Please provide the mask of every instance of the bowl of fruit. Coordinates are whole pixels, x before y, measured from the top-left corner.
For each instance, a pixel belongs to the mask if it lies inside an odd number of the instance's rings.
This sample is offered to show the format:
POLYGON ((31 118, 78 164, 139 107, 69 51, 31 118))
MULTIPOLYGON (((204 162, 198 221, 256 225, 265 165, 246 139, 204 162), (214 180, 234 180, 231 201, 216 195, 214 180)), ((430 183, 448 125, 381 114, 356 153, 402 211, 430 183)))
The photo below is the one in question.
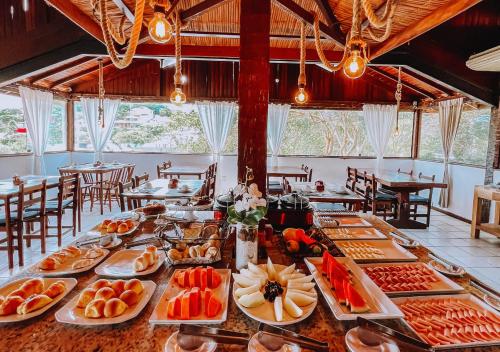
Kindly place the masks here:
POLYGON ((282 237, 284 244, 285 249, 287 253, 293 256, 309 257, 322 256, 324 250, 329 250, 316 237, 315 231, 311 230, 307 232, 300 228, 287 228, 282 231, 282 237))

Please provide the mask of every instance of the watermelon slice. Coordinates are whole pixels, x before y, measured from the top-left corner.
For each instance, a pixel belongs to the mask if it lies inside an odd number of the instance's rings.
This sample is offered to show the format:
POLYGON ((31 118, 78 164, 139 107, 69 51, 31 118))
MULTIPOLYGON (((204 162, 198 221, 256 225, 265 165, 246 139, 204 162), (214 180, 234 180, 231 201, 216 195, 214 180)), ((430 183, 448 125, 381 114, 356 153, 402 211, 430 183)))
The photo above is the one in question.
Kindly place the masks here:
POLYGON ((190 314, 191 317, 199 315, 201 310, 200 304, 201 302, 200 291, 199 287, 195 287, 191 289, 190 294, 190 306, 189 310, 190 314))
POLYGON ((207 287, 212 288, 213 284, 212 283, 212 279, 213 267, 207 266, 207 287))
POLYGON ((327 275, 328 271, 328 266, 330 258, 332 255, 326 251, 323 253, 322 262, 322 273, 325 275, 327 275))
POLYGON ((214 270, 212 270, 211 284, 210 288, 214 289, 218 287, 221 283, 222 279, 220 273, 214 270))
POLYGON ((346 304, 346 295, 344 291, 343 284, 343 280, 341 279, 335 279, 334 282, 335 292, 337 299, 340 304, 346 304))
POLYGON ((370 309, 366 302, 354 287, 349 283, 347 283, 347 290, 346 295, 347 295, 350 307, 352 313, 363 313, 369 311, 370 309))
POLYGON ((185 287, 194 287, 196 286, 195 273, 197 271, 193 270, 189 270, 189 285, 185 287))
POLYGON ((182 296, 181 303, 181 319, 184 320, 189 320, 190 318, 190 293, 188 292, 182 296))
POLYGON ((205 313, 207 316, 209 302, 212 295, 213 294, 211 289, 210 288, 206 288, 204 292, 204 303, 205 313))
POLYGON ((347 293, 348 293, 348 287, 346 287, 350 284, 348 280, 343 279, 342 282, 342 287, 345 297, 346 302, 345 303, 348 307, 349 305, 349 297, 347 293))
POLYGON ((214 317, 218 314, 222 307, 222 303, 213 295, 212 294, 209 300, 208 307, 208 308, 206 313, 207 317, 214 317))
POLYGON ((203 292, 207 287, 207 269, 203 268, 200 273, 200 288, 203 292))
POLYGON ((190 287, 200 287, 201 285, 200 277, 202 269, 201 267, 196 267, 194 270, 195 285, 190 287))

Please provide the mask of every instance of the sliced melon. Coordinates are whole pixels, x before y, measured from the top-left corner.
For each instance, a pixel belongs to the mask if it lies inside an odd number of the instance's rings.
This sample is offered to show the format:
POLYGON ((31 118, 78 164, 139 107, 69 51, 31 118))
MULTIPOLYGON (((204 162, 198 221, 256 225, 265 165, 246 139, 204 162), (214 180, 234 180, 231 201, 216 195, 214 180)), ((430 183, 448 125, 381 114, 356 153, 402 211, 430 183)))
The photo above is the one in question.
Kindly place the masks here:
POLYGON ((298 283, 290 282, 287 284, 287 288, 289 289, 293 289, 303 291, 309 291, 314 288, 315 284, 313 283, 298 283))
POLYGON ((266 278, 268 277, 268 273, 263 269, 259 266, 250 262, 248 264, 248 270, 249 270, 256 275, 261 276, 265 276, 266 278))
POLYGON ((346 296, 344 291, 343 282, 341 279, 335 279, 334 282, 335 292, 337 299, 340 304, 346 304, 346 296))
POLYGON ((329 274, 328 273, 329 261, 332 256, 329 252, 325 251, 323 254, 322 261, 322 273, 325 275, 329 274))
POLYGON ((289 280, 294 279, 298 279, 306 276, 305 275, 305 274, 300 273, 296 273, 286 274, 279 273, 278 275, 278 279, 279 283, 283 286, 286 286, 289 280))
POLYGON ((302 274, 303 276, 301 277, 288 279, 288 282, 299 283, 307 283, 312 281, 314 277, 311 275, 306 276, 303 274, 302 274))
POLYGON ((285 268, 278 273, 281 275, 292 274, 295 270, 296 265, 295 264, 294 262, 293 264, 285 268))
POLYGON ((250 294, 252 293, 260 290, 260 284, 257 284, 255 285, 243 288, 239 288, 235 290, 235 295, 238 297, 240 297, 244 295, 250 294))
POLYGON ((274 265, 269 257, 268 256, 266 267, 267 267, 268 279, 271 281, 276 280, 277 276, 277 273, 275 268, 274 265))
POLYGON ((317 297, 317 293, 314 291, 305 291, 294 289, 287 289, 286 293, 287 292, 295 292, 300 293, 306 295, 310 297, 316 298, 317 297))
POLYGON ((241 269, 240 271, 240 275, 242 275, 252 280, 258 280, 262 283, 260 284, 264 286, 267 281, 267 276, 260 275, 256 275, 247 269, 241 269))
POLYGON ((302 309, 293 302, 289 297, 285 296, 284 303, 284 308, 289 315, 294 318, 298 318, 302 316, 304 314, 303 313, 302 309))
POLYGON ((259 291, 257 291, 250 294, 244 295, 239 298, 238 301, 240 304, 247 308, 252 308, 257 307, 265 303, 265 299, 263 294, 259 291))
POLYGON ((283 319, 283 305, 281 296, 279 296, 275 298, 274 303, 274 312, 276 321, 281 322, 283 319))
POLYGON ((297 291, 287 291, 286 296, 287 297, 289 298, 296 304, 300 307, 307 306, 315 302, 317 298, 311 297, 297 291))
POLYGON ((261 285, 261 283, 260 279, 251 279, 247 277, 240 274, 233 273, 232 275, 235 282, 239 285, 243 287, 247 287, 255 285, 261 285))
POLYGON ((346 293, 349 301, 350 307, 352 313, 363 313, 369 311, 370 309, 368 305, 361 295, 359 293, 352 285, 348 283, 347 286, 347 293, 346 293))

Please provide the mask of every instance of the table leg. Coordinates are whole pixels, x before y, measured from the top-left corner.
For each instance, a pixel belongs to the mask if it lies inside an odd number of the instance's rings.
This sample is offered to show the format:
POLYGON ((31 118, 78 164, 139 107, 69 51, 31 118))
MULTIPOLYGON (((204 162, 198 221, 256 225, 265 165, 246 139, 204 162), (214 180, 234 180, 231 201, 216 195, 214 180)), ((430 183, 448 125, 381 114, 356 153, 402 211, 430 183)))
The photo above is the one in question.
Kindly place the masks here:
POLYGON ((426 224, 410 219, 411 212, 410 211, 410 204, 409 200, 410 196, 410 191, 401 191, 397 193, 398 201, 398 207, 397 218, 386 221, 397 228, 416 229, 423 229, 427 228, 426 224))
MULTIPOLYGON (((480 233, 479 226, 481 221, 482 205, 482 201, 478 196, 477 192, 475 190, 474 194, 473 203, 473 207, 471 223, 471 238, 478 239, 480 235, 480 233)), ((495 220, 496 218, 496 214, 497 210, 495 208, 495 220)))
POLYGON ((100 207, 100 214, 103 215, 103 173, 99 173, 99 181, 100 193, 99 197, 100 207))

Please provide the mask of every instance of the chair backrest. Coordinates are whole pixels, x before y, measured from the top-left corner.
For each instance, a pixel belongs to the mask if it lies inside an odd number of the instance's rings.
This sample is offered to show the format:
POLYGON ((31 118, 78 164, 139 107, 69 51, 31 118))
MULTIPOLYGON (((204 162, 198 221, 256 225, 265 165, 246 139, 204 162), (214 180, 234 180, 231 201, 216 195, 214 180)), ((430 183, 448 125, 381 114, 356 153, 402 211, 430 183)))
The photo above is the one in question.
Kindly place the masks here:
POLYGON ((428 176, 422 174, 422 172, 420 172, 418 176, 419 179, 423 179, 431 181, 435 181, 435 179, 436 175, 428 176))
POLYGON ((210 199, 214 200, 215 199, 215 195, 216 177, 214 176, 209 178, 205 180, 206 186, 206 194, 210 199))
POLYGON ((12 207, 14 205, 16 205, 16 210, 17 214, 21 214, 15 220, 18 227, 22 222, 22 217, 24 206, 24 183, 21 183, 18 187, 18 191, 16 196, 7 198, 3 204, 4 208, 6 221, 5 220, 5 225, 0 225, 0 229, 5 229, 9 228, 14 225, 13 220, 11 217, 12 207), (14 199, 16 203, 11 203, 14 199))
POLYGON ((61 176, 59 180, 58 193, 58 210, 62 210, 63 200, 71 199, 74 203, 73 206, 78 205, 79 185, 80 180, 78 174, 74 172, 74 174, 65 175, 61 176))
MULTIPOLYGON (((422 179, 428 181, 434 182, 435 180, 436 175, 427 176, 422 174, 422 172, 420 172, 418 176, 419 179, 422 179)), ((428 190, 428 196, 427 198, 429 202, 429 205, 432 200, 433 195, 433 191, 434 187, 430 187, 428 190)), ((417 195, 421 195, 422 191, 417 191, 416 193, 417 195)), ((424 191, 425 193, 425 190, 424 191)))
MULTIPOLYGON (((46 200, 46 178, 38 185, 34 186, 30 186, 29 191, 26 191, 26 184, 24 187, 24 196, 29 195, 29 199, 23 199, 23 206, 24 208, 32 206, 36 204, 40 204, 40 206, 35 208, 39 209, 39 214, 37 215, 45 214, 46 200)), ((21 213, 22 215, 22 210, 21 213)))
POLYGON ((134 185, 135 187, 139 187, 141 185, 145 183, 149 180, 149 175, 148 173, 144 173, 144 174, 139 176, 135 176, 134 181, 134 185))
POLYGON ((120 179, 120 182, 124 183, 131 182, 135 168, 135 164, 129 164, 123 168, 120 179))
POLYGON ((163 162, 159 164, 158 163, 156 167, 157 169, 157 174, 158 178, 166 177, 161 175, 161 171, 163 171, 169 169, 172 165, 171 161, 169 160, 170 161, 163 162))
POLYGON ((92 173, 83 173, 81 174, 85 185, 93 185, 95 182, 94 178, 94 174, 92 173))
POLYGON ((307 180, 308 182, 312 182, 312 175, 313 169, 311 169, 313 168, 309 169, 308 179, 307 180))
POLYGON ((112 171, 108 180, 108 184, 112 187, 117 187, 119 182, 121 178, 122 173, 126 171, 124 168, 120 168, 112 171))
POLYGON ((397 172, 399 173, 397 174, 403 174, 411 176, 413 176, 413 170, 407 171, 409 172, 405 171, 404 171, 399 168, 398 168, 397 172))
POLYGON ((284 194, 292 193, 291 192, 291 186, 287 178, 283 178, 283 188, 284 194))
POLYGON ((135 188, 134 185, 134 181, 130 181, 125 183, 121 182, 118 183, 119 194, 120 204, 121 211, 123 212, 127 210, 132 210, 135 208, 134 205, 135 204, 131 199, 127 197, 124 197, 123 193, 125 193, 125 191, 130 191, 135 188), (125 206, 125 198, 126 198, 127 208, 125 206))
POLYGON ((356 182, 356 177, 357 169, 353 168, 352 168, 348 166, 347 168, 347 172, 346 187, 347 188, 354 191, 354 189, 356 182))

